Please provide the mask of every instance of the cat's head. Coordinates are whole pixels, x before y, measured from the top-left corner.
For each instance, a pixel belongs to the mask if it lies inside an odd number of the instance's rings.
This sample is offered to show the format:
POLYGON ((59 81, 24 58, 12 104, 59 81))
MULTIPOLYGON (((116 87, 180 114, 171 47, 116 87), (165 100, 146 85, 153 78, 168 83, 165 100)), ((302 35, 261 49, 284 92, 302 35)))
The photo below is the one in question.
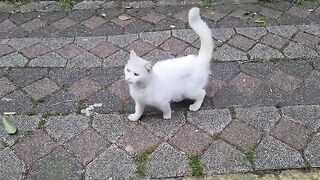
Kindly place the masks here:
POLYGON ((152 68, 154 64, 155 63, 147 61, 141 58, 132 50, 131 52, 130 50, 130 57, 126 65, 125 66, 124 71, 125 75, 125 79, 129 84, 141 87, 146 86, 146 85, 149 81, 151 77, 152 69, 152 68))

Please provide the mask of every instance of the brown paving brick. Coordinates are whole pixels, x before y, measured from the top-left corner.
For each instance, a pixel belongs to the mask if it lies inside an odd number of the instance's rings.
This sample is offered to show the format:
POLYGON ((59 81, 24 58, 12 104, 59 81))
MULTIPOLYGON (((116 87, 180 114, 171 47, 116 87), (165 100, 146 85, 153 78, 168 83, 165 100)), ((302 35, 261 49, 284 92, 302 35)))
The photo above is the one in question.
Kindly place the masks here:
POLYGON ((0 32, 8 32, 12 29, 16 27, 16 26, 13 22, 8 19, 0 23, 0 32))
POLYGON ((82 47, 75 45, 77 44, 70 44, 66 46, 65 46, 60 49, 56 50, 56 54, 57 53, 63 57, 67 59, 70 59, 75 57, 83 53, 84 51, 85 53, 85 49, 81 48, 82 47))
POLYGON ((295 41, 310 47, 313 48, 315 48, 320 42, 320 38, 316 36, 308 34, 303 32, 299 32, 293 39, 295 41))
POLYGON ((290 120, 290 118, 286 116, 284 116, 281 120, 279 124, 271 131, 271 135, 275 136, 277 138, 288 145, 297 149, 298 150, 303 150, 308 140, 311 136, 312 135, 312 131, 299 124, 296 123, 290 120))
POLYGON ((45 22, 41 21, 41 20, 37 18, 33 20, 26 23, 20 26, 27 31, 31 32, 40 28, 44 26, 45 24, 45 22))
POLYGON ((28 47, 22 50, 21 49, 21 53, 25 56, 29 58, 34 58, 47 53, 51 50, 50 49, 42 44, 36 44, 36 45, 28 47))
POLYGON ((0 56, 2 56, 8 54, 12 52, 14 52, 14 48, 13 50, 10 46, 6 45, 0 43, 0 56))
POLYGON ((128 15, 121 15, 124 16, 126 16, 131 19, 122 20, 118 18, 120 17, 118 17, 110 21, 121 27, 123 27, 123 28, 136 21, 137 19, 128 15))
POLYGON ((270 46, 275 48, 280 49, 290 41, 277 35, 271 34, 270 33, 263 37, 264 38, 260 41, 263 43, 270 46))
POLYGON ((127 47, 126 49, 130 51, 130 50, 134 50, 137 54, 138 56, 142 56, 148 53, 149 52, 155 48, 150 44, 140 39, 138 39, 138 40, 134 42, 128 46, 127 47))
POLYGON ((24 88, 23 88, 27 93, 27 94, 31 96, 35 99, 37 100, 42 98, 58 90, 59 88, 54 82, 47 78, 46 78, 39 80, 24 88))
POLYGON ((249 14, 250 12, 245 10, 239 9, 236 10, 229 15, 235 17, 242 19, 244 19, 244 20, 249 18, 250 17, 249 14))
POLYGON ((47 155, 57 146, 55 142, 45 133, 41 130, 37 130, 31 137, 26 138, 22 143, 15 144, 13 148, 15 152, 18 156, 21 159, 30 166, 31 165, 36 161, 41 158, 47 155))
POLYGON ((211 10, 207 10, 202 16, 214 21, 219 21, 221 19, 225 16, 227 15, 222 13, 221 13, 211 10))
POLYGON ((100 135, 93 129, 92 128, 88 128, 79 135, 74 138, 69 142, 67 143, 65 147, 69 149, 83 165, 86 165, 96 157, 104 150, 111 145, 110 144, 110 143, 100 135))
POLYGON ((271 78, 271 82, 278 88, 284 91, 292 91, 298 88, 302 82, 303 80, 300 79, 293 76, 287 74, 281 71, 277 71, 271 78))
POLYGON ((116 51, 120 49, 112 44, 113 43, 108 42, 104 42, 99 45, 95 47, 91 50, 92 53, 102 58, 105 58, 116 52, 116 51))
POLYGON ((188 47, 188 46, 189 45, 184 42, 173 37, 172 37, 168 39, 160 46, 164 51, 165 51, 169 53, 174 55, 178 55, 180 53, 188 47))
POLYGON ((66 29, 70 27, 75 25, 77 23, 75 22, 69 18, 67 17, 64 18, 59 20, 53 23, 52 25, 61 31, 66 29))
POLYGON ((262 136, 264 134, 256 129, 237 120, 235 120, 231 122, 231 124, 224 129, 221 134, 221 137, 228 142, 246 151, 254 148, 254 147, 258 142, 262 136))
POLYGON ((159 144, 160 142, 160 140, 155 136, 147 130, 142 126, 141 125, 137 125, 137 126, 127 132, 124 136, 119 139, 118 144, 124 148, 130 155, 134 155, 138 153, 148 149, 153 148, 159 144))
POLYGON ((279 18, 282 14, 282 12, 269 8, 262 8, 260 12, 258 13, 260 14, 267 17, 275 19, 279 18))
POLYGON ((223 87, 226 83, 223 81, 217 79, 211 78, 210 78, 206 87, 206 96, 211 97, 209 98, 213 98, 216 92, 223 87))
POLYGON ((10 82, 8 78, 4 77, 3 76, 0 80, 0 97, 4 96, 5 94, 10 92, 14 90, 17 87, 11 82, 10 82))
POLYGON ((294 6, 293 6, 286 12, 289 14, 296 17, 301 18, 306 18, 310 13, 307 11, 305 9, 294 6))
POLYGON ((250 39, 240 35, 237 35, 233 37, 229 42, 229 44, 234 46, 242 50, 247 51, 255 44, 255 41, 254 41, 250 39))
POLYGON ((181 11, 174 15, 174 19, 175 18, 183 22, 188 23, 188 10, 185 10, 181 11))
POLYGON ((179 130, 170 140, 169 143, 174 146, 185 152, 189 154, 192 153, 196 153, 200 154, 210 143, 212 139, 210 136, 196 128, 188 124, 187 124, 182 127, 179 130))
POLYGON ((101 88, 100 85, 96 82, 88 78, 84 78, 80 80, 71 85, 71 86, 68 90, 69 92, 78 98, 82 99, 87 97, 97 92, 102 89, 101 88))
POLYGON ((121 80, 119 81, 118 81, 108 87, 108 90, 113 94, 117 96, 122 100, 125 101, 129 99, 130 98, 129 87, 126 81, 125 80, 121 80))
POLYGON ((147 21, 148 21, 155 24, 159 22, 163 19, 167 17, 159 13, 154 12, 150 12, 152 13, 149 13, 145 16, 140 19, 147 21))
POLYGON ((82 22, 83 25, 91 29, 91 30, 95 29, 100 26, 106 22, 106 20, 100 17, 94 16, 82 22))
POLYGON ((258 79, 254 78, 243 73, 240 73, 231 81, 230 82, 232 85, 236 87, 238 91, 247 95, 250 94, 252 94, 261 86, 262 82, 258 79))

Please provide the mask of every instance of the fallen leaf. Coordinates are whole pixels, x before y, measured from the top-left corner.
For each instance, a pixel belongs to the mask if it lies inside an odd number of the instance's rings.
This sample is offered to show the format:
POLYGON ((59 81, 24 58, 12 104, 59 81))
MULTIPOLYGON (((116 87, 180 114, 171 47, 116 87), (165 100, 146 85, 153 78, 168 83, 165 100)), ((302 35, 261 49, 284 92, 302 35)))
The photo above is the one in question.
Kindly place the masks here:
POLYGON ((255 23, 260 24, 265 24, 266 22, 266 18, 264 17, 260 17, 262 18, 257 18, 255 21, 255 23))
POLYGON ((114 178, 111 177, 107 178, 107 180, 114 180, 112 179, 114 178))
POLYGON ((129 20, 132 18, 130 16, 126 15, 121 15, 117 17, 119 18, 117 19, 123 20, 124 21, 129 20))
POLYGON ((8 117, 3 117, 3 124, 4 128, 7 133, 7 134, 11 135, 16 133, 17 131, 17 129, 14 124, 10 121, 8 117))

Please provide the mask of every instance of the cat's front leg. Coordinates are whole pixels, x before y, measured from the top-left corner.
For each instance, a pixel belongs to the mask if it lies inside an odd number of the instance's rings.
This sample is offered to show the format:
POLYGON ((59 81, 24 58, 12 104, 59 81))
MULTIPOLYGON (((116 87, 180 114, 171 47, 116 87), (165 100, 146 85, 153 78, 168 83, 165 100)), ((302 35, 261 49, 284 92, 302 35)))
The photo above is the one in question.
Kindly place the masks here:
POLYGON ((160 109, 163 113, 163 118, 166 119, 171 119, 171 109, 170 104, 171 103, 167 102, 165 103, 164 103, 159 107, 160 109))
POLYGON ((135 112, 134 114, 130 114, 128 117, 129 120, 132 121, 138 121, 142 115, 144 111, 145 107, 145 104, 143 104, 139 102, 135 101, 135 112))

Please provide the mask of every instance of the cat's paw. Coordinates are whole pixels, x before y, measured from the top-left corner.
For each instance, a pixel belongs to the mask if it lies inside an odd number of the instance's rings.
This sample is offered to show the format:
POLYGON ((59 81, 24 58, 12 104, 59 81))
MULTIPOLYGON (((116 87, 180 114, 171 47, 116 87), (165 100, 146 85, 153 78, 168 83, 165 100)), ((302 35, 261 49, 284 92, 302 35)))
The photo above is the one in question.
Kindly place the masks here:
POLYGON ((200 106, 197 104, 192 104, 189 106, 189 110, 192 111, 198 111, 199 110, 201 106, 200 106))
POLYGON ((140 117, 135 114, 130 114, 128 117, 129 120, 132 121, 138 121, 140 117))
POLYGON ((171 113, 166 113, 168 114, 163 114, 163 118, 166 119, 171 119, 171 113))

